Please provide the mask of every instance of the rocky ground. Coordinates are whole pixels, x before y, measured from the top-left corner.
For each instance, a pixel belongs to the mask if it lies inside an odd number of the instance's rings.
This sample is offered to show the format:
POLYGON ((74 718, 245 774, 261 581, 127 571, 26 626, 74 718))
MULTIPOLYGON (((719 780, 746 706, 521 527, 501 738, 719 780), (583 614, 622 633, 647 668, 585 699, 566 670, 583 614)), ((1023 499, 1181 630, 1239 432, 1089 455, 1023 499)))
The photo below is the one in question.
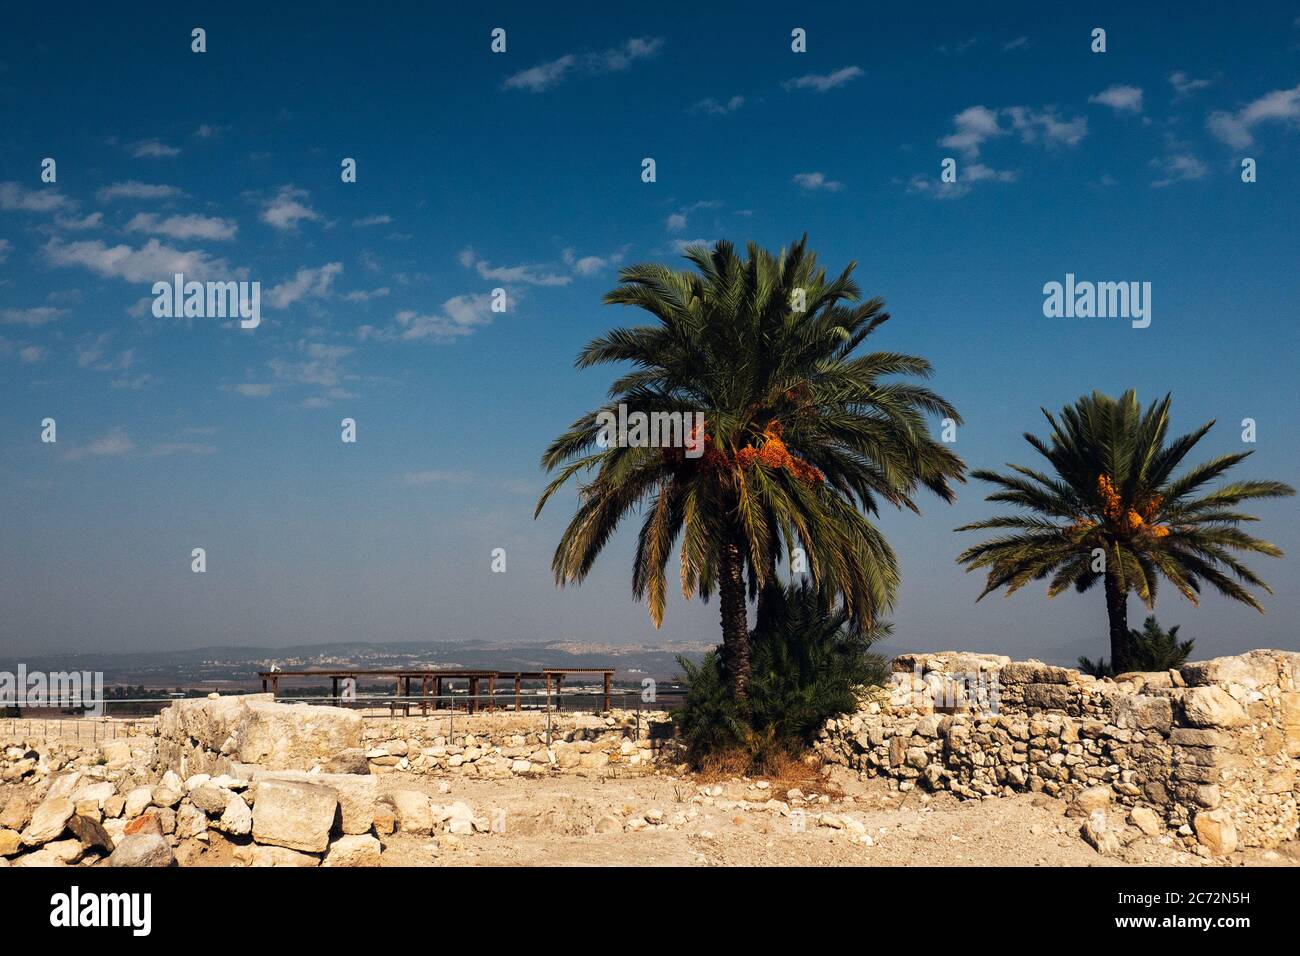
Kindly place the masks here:
POLYGON ((398 833, 384 837, 383 865, 498 865, 895 866, 959 866, 1300 865, 1300 843, 1277 851, 1247 851, 1213 863, 1184 851, 1168 837, 1146 837, 1135 827, 1113 825, 1119 846, 1105 857, 1079 836, 1084 819, 1067 815, 1065 802, 1031 795, 966 802, 947 795, 898 794, 881 781, 840 780, 845 789, 826 801, 805 783, 802 798, 758 781, 736 780, 707 784, 662 776, 603 780, 563 779, 440 782, 389 777, 381 789, 417 787, 437 805, 461 801, 473 807, 488 830, 467 835, 439 834, 434 838, 398 833), (803 830, 791 813, 804 812, 803 830), (490 832, 494 820, 505 832, 490 832))
POLYGON ((376 773, 361 759, 358 772, 313 775, 302 771, 256 772, 247 780, 196 774, 185 780, 151 768, 151 737, 86 746, 74 742, 11 745, 0 751, 0 866, 375 866, 654 866, 914 865, 1165 866, 1300 865, 1300 841, 1269 851, 1249 849, 1217 857, 1190 851, 1149 810, 1132 812, 1114 804, 1108 787, 1087 788, 1069 802, 1040 793, 963 800, 949 792, 892 788, 885 778, 862 779, 845 767, 829 767, 798 782, 685 776, 667 770, 598 768, 578 772, 485 778, 414 773, 384 766, 376 773))

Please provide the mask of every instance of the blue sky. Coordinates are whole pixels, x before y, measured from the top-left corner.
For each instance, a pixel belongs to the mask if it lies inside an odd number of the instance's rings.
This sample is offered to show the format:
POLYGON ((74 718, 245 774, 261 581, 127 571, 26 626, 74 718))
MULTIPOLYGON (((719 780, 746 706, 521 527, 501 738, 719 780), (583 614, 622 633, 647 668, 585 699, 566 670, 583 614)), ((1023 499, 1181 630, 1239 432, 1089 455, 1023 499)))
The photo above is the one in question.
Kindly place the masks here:
MULTIPOLYGON (((955 448, 973 468, 1031 461, 1022 431, 1042 431, 1041 414, 1093 389, 1173 395, 1180 430, 1217 418, 1199 457, 1241 449, 1239 421, 1256 418, 1260 436, 1241 474, 1300 484, 1295 380, 1300 119, 1300 5, 1184 5, 1176 16, 1117 4, 1053 11, 1040 4, 937 4, 874 16, 861 5, 667 4, 555 14, 520 5, 436 16, 418 4, 292 12, 238 3, 186 12, 140 3, 126 15, 89 7, 57 20, 29 6, 10 10, 0 52, 0 647, 20 653, 364 639, 717 640, 717 607, 674 601, 659 633, 629 595, 631 533, 618 540, 583 587, 556 590, 548 564, 572 497, 532 521, 544 445, 604 394, 610 371, 574 372, 572 358, 591 336, 638 317, 599 304, 623 264, 676 258, 684 241, 725 238, 777 247, 805 233, 829 266, 858 262, 857 280, 894 313, 873 345, 925 355, 937 367, 933 385, 966 416, 955 448), (263 324, 249 331, 211 319, 154 319, 149 289, 181 267, 190 277, 257 279, 263 288, 263 324), (1153 323, 1043 317, 1042 286, 1071 272, 1084 279, 1152 282, 1153 323), (938 182, 943 158, 958 160, 958 184, 938 182), (485 308, 496 287, 510 296, 506 315, 485 308), (357 419, 357 444, 339 441, 341 418, 357 419), (208 572, 190 572, 191 548, 207 549, 208 572), (357 159, 357 183, 340 182, 341 158, 357 159), (40 182, 42 158, 57 159, 57 184, 40 182), (507 53, 489 52, 492 28, 507 30, 507 53), (57 420, 57 444, 39 442, 43 418, 57 420), (192 27, 207 30, 207 53, 190 52, 192 27), (1107 53, 1090 52, 1092 28, 1107 29, 1107 53), (507 573, 489 572, 494 547, 507 549, 507 573), (1241 182, 1241 158, 1257 160, 1258 182, 1241 182), (807 30, 807 53, 790 51, 792 28, 807 30), (656 159, 657 182, 641 182, 642 158, 656 159)), ((951 505, 880 518, 904 565, 894 643, 1064 657, 1104 648, 1105 616, 1099 593, 1047 601, 1037 589, 973 604, 981 583, 952 560, 967 541, 950 529, 992 513, 975 482, 951 505)), ((1265 617, 1210 595, 1197 610, 1166 592, 1157 611, 1210 654, 1258 646, 1297 647, 1299 530, 1293 500, 1259 505, 1260 532, 1290 553, 1255 565, 1275 589, 1265 617)))

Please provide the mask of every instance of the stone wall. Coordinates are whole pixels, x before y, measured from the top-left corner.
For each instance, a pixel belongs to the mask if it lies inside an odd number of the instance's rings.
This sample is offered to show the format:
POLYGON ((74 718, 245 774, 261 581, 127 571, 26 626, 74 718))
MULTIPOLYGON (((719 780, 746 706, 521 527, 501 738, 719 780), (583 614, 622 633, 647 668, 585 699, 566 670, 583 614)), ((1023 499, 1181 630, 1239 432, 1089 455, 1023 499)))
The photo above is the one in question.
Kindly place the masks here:
POLYGON ((553 713, 511 712, 363 718, 354 710, 325 706, 275 703, 269 695, 245 695, 180 701, 164 710, 158 720, 160 770, 172 770, 183 778, 200 773, 248 777, 256 770, 317 770, 357 773, 414 773, 488 778, 570 772, 580 774, 637 773, 651 769, 657 740, 662 739, 667 714, 615 711, 602 715, 553 713))
POLYGON ((902 656, 894 660, 894 687, 865 702, 858 713, 828 722, 815 748, 826 763, 846 766, 864 775, 886 777, 901 791, 921 786, 971 799, 1031 790, 1067 799, 1081 816, 1103 811, 1092 827, 1099 835, 1106 827, 1104 809, 1117 804, 1139 825, 1154 820, 1201 853, 1222 854, 1241 846, 1272 847, 1300 836, 1296 774, 1300 769, 1300 653, 1262 650, 1190 664, 1168 672, 1120 675, 1116 680, 1098 680, 1071 669, 989 655, 950 653, 902 656))
POLYGON ((606 715, 553 714, 548 727, 545 715, 508 713, 368 719, 364 727, 365 753, 373 772, 408 772, 489 778, 567 772, 583 775, 618 773, 644 773, 652 770, 657 741, 664 738, 654 732, 668 719, 665 713, 640 714, 623 711, 613 711, 606 715))

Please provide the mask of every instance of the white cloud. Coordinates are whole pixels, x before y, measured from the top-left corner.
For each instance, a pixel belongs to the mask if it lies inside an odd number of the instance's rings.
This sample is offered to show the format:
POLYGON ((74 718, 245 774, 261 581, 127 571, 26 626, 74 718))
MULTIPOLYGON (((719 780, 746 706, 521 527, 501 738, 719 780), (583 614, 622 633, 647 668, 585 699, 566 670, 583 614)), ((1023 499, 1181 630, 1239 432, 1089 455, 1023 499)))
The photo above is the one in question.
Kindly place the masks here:
POLYGON ((195 136, 202 139, 210 139, 217 138, 231 128, 227 126, 208 124, 201 124, 195 131, 195 136))
POLYGON ((532 264, 525 264, 514 266, 493 266, 479 256, 469 247, 458 253, 458 260, 462 266, 474 268, 482 278, 493 281, 543 286, 566 286, 572 281, 570 276, 557 274, 540 265, 532 264))
POLYGON ((212 445, 178 441, 153 443, 143 447, 137 445, 122 425, 111 429, 104 435, 84 447, 73 447, 63 457, 68 460, 76 460, 88 457, 160 457, 178 454, 208 455, 217 451, 212 445))
POLYGON ((665 226, 668 232, 683 232, 687 227, 690 215, 699 210, 715 210, 721 207, 722 203, 716 200, 702 200, 681 207, 667 217, 665 221, 665 226))
POLYGON ((1119 113, 1141 113, 1143 109, 1143 90, 1139 87, 1129 85, 1115 84, 1100 92, 1089 97, 1089 103, 1093 103, 1107 106, 1119 113))
POLYGON ((178 148, 169 146, 155 138, 136 142, 129 145, 134 158, 168 158, 177 156, 182 151, 178 148))
POLYGON ((159 234, 182 240, 193 239, 224 240, 233 239, 237 231, 236 221, 213 217, 206 217, 199 215, 173 215, 161 220, 156 214, 143 212, 135 215, 124 228, 128 233, 137 231, 159 234))
POLYGON ((103 223, 103 213, 95 212, 80 218, 55 214, 55 225, 59 228, 70 231, 82 231, 100 228, 103 223))
POLYGON ((682 253, 690 246, 705 246, 711 249, 718 240, 702 238, 696 238, 694 239, 674 239, 669 243, 669 247, 673 252, 682 253))
POLYGON ((1254 128, 1261 123, 1268 122, 1295 123, 1300 120, 1300 85, 1293 88, 1272 91, 1253 101, 1237 112, 1215 111, 1207 119, 1207 128, 1218 138, 1234 148, 1245 148, 1254 144, 1254 128))
POLYGON ((12 249, 12 245, 10 241, 6 239, 0 238, 0 263, 3 263, 7 258, 12 249))
POLYGON ((627 70, 634 61, 654 56, 664 45, 664 38, 630 38, 620 47, 612 48, 596 54, 588 54, 584 59, 587 68, 593 72, 621 72, 627 70))
POLYGON ((274 309, 283 309, 305 298, 323 298, 329 294, 333 280, 343 269, 342 263, 333 262, 316 269, 306 268, 299 269, 293 278, 271 288, 265 294, 266 303, 274 309))
POLYGON ((350 392, 344 389, 335 387, 327 390, 322 394, 308 397, 301 403, 303 407, 314 408, 321 408, 329 406, 335 402, 356 397, 355 393, 350 392))
POLYGON ((272 384, 260 383, 243 383, 230 387, 227 389, 245 397, 267 397, 271 394, 274 387, 272 384))
POLYGON ((132 180, 112 184, 99 190, 97 195, 100 200, 105 202, 121 199, 139 199, 143 200, 154 199, 168 199, 180 197, 184 193, 175 186, 156 184, 149 184, 132 180))
POLYGON ((1211 85, 1211 81, 1204 79, 1198 79, 1192 78, 1182 71, 1174 71, 1169 75, 1168 79, 1175 92, 1175 98, 1179 99, 1189 96, 1198 91, 1211 85))
POLYGON ((41 248, 48 262, 56 266, 79 266, 105 277, 123 279, 130 282, 152 282, 169 279, 176 273, 184 273, 187 278, 202 281, 211 276, 225 276, 231 273, 225 260, 213 258, 201 250, 183 251, 162 244, 156 239, 150 239, 139 250, 125 244, 110 246, 99 240, 64 243, 57 239, 52 239, 41 248))
POLYGON ((864 71, 857 66, 848 66, 826 74, 810 74, 788 80, 782 85, 787 91, 809 89, 819 92, 825 92, 843 85, 863 75, 864 71))
POLYGON ((792 180, 803 189, 807 191, 815 191, 822 190, 834 192, 839 191, 844 188, 844 183, 827 179, 824 173, 817 171, 804 173, 797 173, 792 180))
POLYGON ((908 184, 908 192, 924 195, 936 199, 957 199, 971 192, 971 186, 963 182, 947 182, 917 174, 912 177, 908 184))
POLYGON ((47 306, 29 308, 8 308, 0 309, 0 322, 13 325, 24 325, 35 327, 55 321, 64 314, 66 310, 47 306))
POLYGON ((69 460, 74 460, 86 457, 118 457, 129 454, 135 450, 136 446, 123 426, 117 426, 85 447, 74 447, 67 452, 64 457, 69 460))
POLYGON ((345 377, 341 366, 342 360, 355 351, 352 347, 315 342, 299 341, 297 348, 306 357, 301 361, 288 361, 278 358, 270 360, 267 364, 277 379, 294 383, 327 387, 337 386, 345 377))
POLYGON ((353 220, 353 226, 360 227, 366 227, 378 225, 385 225, 393 222, 393 218, 385 214, 379 214, 353 220))
POLYGON ((941 145, 957 150, 972 158, 978 155, 983 143, 989 139, 1006 133, 1000 126, 997 113, 981 105, 977 105, 968 108, 955 115, 953 119, 955 131, 939 141, 941 145))
POLYGON ((1187 153, 1176 153, 1161 159, 1153 159, 1150 164, 1163 173, 1163 177, 1151 182, 1154 188, 1163 188, 1176 182, 1200 180, 1208 174, 1208 167, 1199 158, 1187 153))
POLYGON ((296 229, 299 221, 322 221, 324 217, 305 202, 310 197, 308 192, 290 185, 284 185, 278 192, 275 197, 267 202, 260 216, 261 220, 277 229, 288 230, 296 229))
POLYGON ((44 359, 48 353, 44 347, 36 345, 30 345, 20 349, 18 354, 22 362, 29 364, 34 364, 38 363, 44 359))
POLYGON ((77 365, 81 368, 91 368, 97 371, 124 371, 134 365, 134 349, 121 350, 114 356, 106 357, 108 345, 112 338, 112 332, 106 332, 92 338, 84 339, 76 345, 77 365))
POLYGON ((970 182, 992 181, 1001 182, 1013 182, 1017 177, 1017 172, 1009 170, 998 170, 979 163, 972 163, 958 170, 958 178, 970 182))
POLYGON ((578 257, 572 249, 564 249, 563 254, 564 263, 569 266, 575 274, 585 277, 597 274, 622 260, 622 253, 615 253, 605 256, 597 256, 593 255, 578 257))
POLYGON ((982 105, 975 105, 953 116, 954 131, 939 140, 940 145, 957 150, 971 160, 977 157, 985 143, 1012 130, 1018 131, 1024 143, 1042 143, 1047 146, 1076 145, 1087 133, 1087 120, 1083 117, 1066 120, 1061 118, 1053 107, 1038 109, 1022 106, 1014 106, 995 111, 982 105), (1010 129, 1004 128, 999 120, 1002 115, 1010 119, 1010 129))
POLYGON ((844 85, 863 75, 861 66, 843 66, 832 73, 811 73, 785 81, 782 86, 790 90, 815 90, 819 92, 825 92, 844 85))
POLYGON ((1027 107, 1016 106, 1007 108, 1004 112, 1010 117, 1013 127, 1021 133, 1022 141, 1028 143, 1042 142, 1049 146, 1066 145, 1075 146, 1087 135, 1087 121, 1085 116, 1066 121, 1060 118, 1053 107, 1046 107, 1040 110, 1027 107))
POLYGON ((574 271, 578 274, 584 276, 594 275, 608 267, 617 257, 612 258, 595 256, 587 256, 578 259, 573 265, 574 271))
POLYGON ((946 182, 940 179, 916 175, 908 182, 908 192, 925 195, 935 199, 957 199, 969 194, 976 183, 987 182, 1007 183, 1016 181, 1018 174, 1015 170, 999 170, 980 163, 958 164, 957 182, 946 182))
POLYGON ((390 293, 389 287, 381 287, 373 290, 358 290, 347 293, 344 297, 346 300, 356 302, 367 302, 373 299, 387 297, 390 293))
MULTIPOLYGON (((470 335, 480 326, 488 324, 492 321, 491 297, 486 293, 455 296, 445 301, 438 312, 423 315, 409 309, 396 313, 397 337, 406 340, 414 340, 430 338, 436 340, 451 340, 470 335)), ((364 331, 360 334, 363 339, 368 336, 364 331)))
POLYGON ((1019 36, 1003 44, 1002 50, 1009 51, 1028 48, 1032 43, 1027 36, 1019 36))
POLYGON ((51 212, 70 209, 76 205, 54 187, 49 187, 33 190, 26 189, 17 182, 10 181, 0 183, 0 210, 7 211, 36 212, 51 212))
POLYGON ((581 55, 569 54, 518 72, 506 78, 501 84, 503 89, 518 89, 536 93, 544 92, 557 86, 577 69, 591 75, 627 71, 635 61, 654 56, 663 46, 665 41, 661 38, 633 38, 624 42, 621 46, 581 55))
POLYGON ((502 84, 503 89, 521 89, 536 93, 550 89, 562 82, 565 77, 578 61, 571 53, 555 60, 526 69, 512 75, 504 80, 502 84))
POLYGON ((158 380, 151 374, 146 372, 133 376, 126 376, 114 379, 109 383, 112 389, 139 391, 158 380))
POLYGON ((720 101, 714 98, 710 97, 699 100, 689 108, 689 112, 711 115, 727 115, 743 107, 746 101, 744 96, 736 95, 724 101, 720 101))

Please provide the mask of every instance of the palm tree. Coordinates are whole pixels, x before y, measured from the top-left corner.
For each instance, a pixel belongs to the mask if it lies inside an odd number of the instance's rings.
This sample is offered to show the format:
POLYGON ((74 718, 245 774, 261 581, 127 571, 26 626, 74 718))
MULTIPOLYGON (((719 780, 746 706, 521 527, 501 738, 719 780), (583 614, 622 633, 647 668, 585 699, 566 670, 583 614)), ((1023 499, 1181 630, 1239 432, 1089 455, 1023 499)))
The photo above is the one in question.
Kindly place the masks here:
POLYGON ((1275 481, 1237 481, 1206 492, 1201 489, 1251 455, 1251 451, 1222 455, 1174 476, 1175 469, 1215 422, 1211 421, 1167 444, 1170 395, 1142 410, 1132 389, 1116 399, 1095 392, 1062 409, 1060 422, 1043 409, 1051 428, 1050 445, 1028 432, 1024 437, 1052 466, 1052 475, 1011 464, 1012 476, 979 469, 973 476, 1001 487, 986 500, 1018 505, 1031 514, 1000 517, 963 526, 958 531, 995 529, 1011 531, 966 550, 956 559, 970 570, 988 568, 987 583, 979 598, 1005 586, 1009 595, 1030 581, 1050 578, 1048 594, 1051 598, 1073 585, 1081 594, 1102 580, 1108 613, 1112 663, 1118 673, 1128 669, 1131 655, 1126 599, 1132 590, 1150 608, 1154 606, 1159 578, 1166 580, 1195 605, 1204 582, 1228 597, 1264 611, 1246 585, 1271 589, 1232 553, 1250 552, 1279 557, 1282 550, 1243 531, 1239 525, 1258 519, 1235 509, 1243 501, 1292 495, 1295 489, 1275 481))
POLYGON ((894 552, 864 513, 876 514, 879 501, 916 510, 913 496, 921 486, 951 501, 950 479, 962 478, 963 462, 928 434, 926 412, 960 420, 955 408, 920 384, 880 380, 893 375, 928 376, 932 367, 922 358, 891 352, 853 353, 889 317, 878 297, 861 303, 851 264, 834 279, 819 267, 804 238, 775 256, 751 244, 743 261, 728 241, 684 250, 693 271, 646 263, 621 270, 619 287, 605 295, 604 303, 635 306, 650 314, 654 323, 616 329, 590 342, 577 358, 577 368, 624 361, 634 366, 611 385, 609 404, 580 418, 546 450, 541 464, 557 474, 536 505, 539 514, 550 496, 578 472, 596 473, 581 489, 579 507, 557 546, 552 566, 559 585, 582 581, 621 521, 633 510, 644 511, 631 581, 636 599, 646 601, 654 626, 661 625, 666 601, 666 566, 680 540, 680 582, 683 596, 720 594, 724 665, 731 693, 743 701, 748 684, 747 599, 776 581, 776 566, 783 556, 795 557, 829 600, 842 602, 852 628, 865 629, 892 603, 899 575, 894 552), (698 456, 678 448, 632 447, 608 439, 600 416, 615 413, 621 403, 630 413, 703 413, 692 435, 698 456))
MULTIPOLYGON (((1169 670, 1180 667, 1186 662, 1194 647, 1194 638, 1183 641, 1178 640, 1179 625, 1173 625, 1167 632, 1160 626, 1154 614, 1145 618, 1143 630, 1129 629, 1130 669, 1148 672, 1169 670)), ((1096 677, 1115 676, 1117 672, 1114 666, 1103 658, 1093 661, 1084 655, 1078 659, 1078 667, 1082 671, 1096 677)))

